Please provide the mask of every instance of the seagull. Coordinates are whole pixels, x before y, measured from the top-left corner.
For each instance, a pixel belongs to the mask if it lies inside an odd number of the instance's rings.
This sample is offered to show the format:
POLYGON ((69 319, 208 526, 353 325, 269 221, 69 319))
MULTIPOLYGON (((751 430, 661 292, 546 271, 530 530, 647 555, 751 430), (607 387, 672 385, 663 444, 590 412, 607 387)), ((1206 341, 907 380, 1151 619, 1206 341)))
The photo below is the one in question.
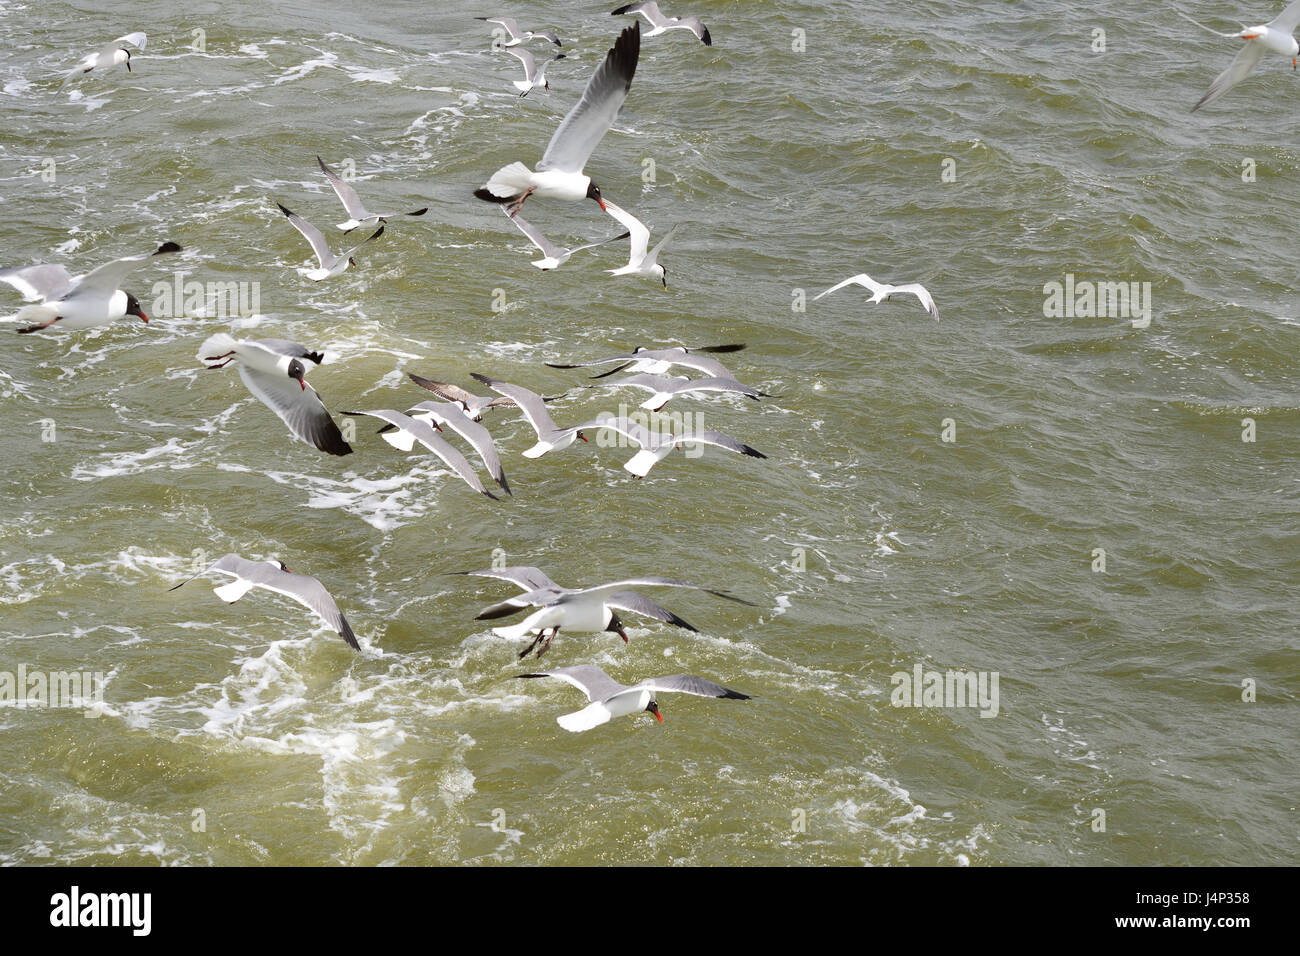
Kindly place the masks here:
POLYGON ((1293 71, 1300 57, 1300 47, 1293 35, 1300 22, 1300 0, 1294 0, 1276 18, 1265 25, 1250 27, 1244 26, 1240 33, 1220 33, 1177 11, 1182 16, 1203 29, 1222 37, 1246 39, 1246 44, 1238 53, 1228 68, 1217 77, 1203 97, 1192 108, 1192 112, 1216 100, 1251 73, 1268 49, 1292 59, 1293 71))
POLYGON ((88 73, 98 68, 104 68, 119 64, 125 64, 129 72, 133 72, 130 63, 132 53, 124 44, 135 47, 139 52, 146 48, 147 36, 142 32, 133 32, 118 38, 101 50, 84 57, 65 79, 64 83, 78 75, 88 73))
POLYGON ((354 649, 361 649, 354 633, 332 597, 315 577, 292 573, 281 561, 250 561, 234 553, 228 553, 201 573, 169 589, 174 590, 205 574, 215 571, 231 575, 236 581, 214 588, 214 593, 225 602, 233 604, 255 587, 260 587, 289 597, 316 613, 354 649))
MULTIPOLYGON (((428 211, 428 207, 409 212, 392 212, 376 213, 368 211, 362 203, 356 191, 317 156, 318 164, 333 188, 349 216, 347 221, 336 225, 338 229, 349 232, 368 222, 386 223, 387 219, 400 215, 415 217, 424 215, 428 211)), ((303 228, 295 223, 300 230, 303 228)))
POLYGON ((198 356, 203 362, 214 362, 208 369, 219 369, 235 361, 241 378, 250 392, 279 416, 295 435, 322 451, 338 456, 349 454, 354 450, 345 440, 316 391, 305 382, 306 367, 304 360, 320 365, 324 357, 322 353, 310 351, 298 343, 280 339, 238 340, 225 333, 218 333, 204 341, 198 356))
POLYGON ((586 162, 615 119, 626 97, 637 66, 640 43, 639 22, 623 31, 589 81, 580 100, 568 113, 552 137, 536 170, 530 170, 519 161, 497 170, 485 186, 475 190, 475 196, 486 201, 507 204, 511 212, 517 212, 530 195, 573 201, 589 198, 597 202, 603 211, 607 209, 599 188, 583 171, 586 162))
POLYGON ((931 295, 925 287, 917 283, 893 285, 879 283, 864 273, 849 278, 815 296, 813 301, 851 284, 863 286, 874 294, 867 302, 878 303, 886 300, 895 294, 911 294, 916 296, 928 312, 938 321, 937 308, 931 295))
POLYGON ((629 237, 630 233, 625 232, 618 236, 597 241, 573 248, 564 248, 555 246, 534 226, 517 214, 512 214, 503 207, 503 212, 543 254, 544 258, 530 262, 543 271, 557 268, 568 260, 575 253, 629 237))
POLYGON ((692 353, 728 353, 743 350, 744 344, 728 344, 726 345, 689 348, 680 346, 654 350, 639 345, 630 353, 582 363, 563 364, 546 362, 547 366, 560 369, 580 368, 613 363, 620 363, 615 368, 591 377, 602 378, 630 368, 634 372, 643 372, 660 376, 675 364, 697 370, 711 377, 734 379, 734 375, 719 362, 692 353))
POLYGON ((716 596, 751 606, 749 602, 721 591, 665 577, 647 576, 579 589, 561 588, 534 567, 519 567, 455 573, 504 578, 524 589, 523 593, 491 606, 476 616, 475 620, 489 620, 512 616, 530 607, 539 608, 516 625, 492 628, 494 633, 504 638, 520 638, 536 630, 535 640, 518 656, 522 659, 536 648, 539 658, 548 649, 561 628, 583 632, 610 632, 618 634, 626 644, 628 637, 616 612, 622 610, 639 614, 695 632, 699 629, 651 600, 629 589, 634 587, 655 586, 677 587, 705 591, 716 596))
POLYGON ((512 85, 521 91, 520 96, 525 96, 535 88, 542 88, 549 92, 549 83, 545 77, 546 68, 556 60, 566 58, 566 54, 558 53, 538 66, 533 56, 526 48, 504 47, 504 51, 520 60, 523 65, 525 73, 525 80, 512 80, 512 85))
MULTIPOLYGON (((428 422, 417 420, 394 410, 383 409, 360 412, 342 412, 350 416, 367 416, 377 418, 410 435, 413 443, 417 441, 440 458, 463 480, 475 491, 494 500, 499 500, 486 489, 463 454, 443 439, 428 422)), ((397 447, 401 447, 385 433, 384 438, 397 447)), ((503 473, 500 480, 504 483, 503 473)))
POLYGON ((627 265, 617 269, 607 271, 611 276, 636 275, 660 279, 666 289, 666 268, 657 262, 659 253, 677 230, 679 224, 674 226, 652 249, 647 252, 650 231, 637 218, 613 203, 606 201, 605 206, 606 211, 628 229, 630 238, 629 261, 627 265))
POLYGON ((642 373, 599 384, 608 387, 620 387, 629 386, 649 391, 653 394, 639 407, 652 411, 660 411, 673 396, 696 392, 716 392, 735 393, 756 400, 770 395, 730 378, 703 378, 691 379, 684 376, 661 377, 642 373))
MULTIPOLYGON (((481 421, 485 410, 495 407, 515 407, 515 401, 502 395, 489 398, 475 395, 467 390, 450 383, 429 380, 409 372, 408 377, 417 385, 435 394, 449 402, 459 403, 464 409, 464 414, 476 422, 481 421)), ((543 399, 550 402, 553 399, 543 399)))
POLYGON ((277 206, 290 222, 309 242, 318 260, 319 268, 311 270, 300 270, 302 275, 314 281, 318 281, 341 274, 350 265, 356 265, 353 255, 360 247, 383 234, 385 226, 381 224, 377 230, 360 243, 338 256, 332 253, 324 236, 315 226, 277 202, 277 206))
POLYGON ((653 28, 646 36, 651 37, 659 35, 670 29, 688 29, 707 46, 712 46, 711 38, 708 30, 699 18, 694 16, 684 17, 665 17, 654 0, 629 4, 612 11, 611 16, 641 14, 653 28))
MULTIPOLYGON (((491 476, 507 494, 511 493, 491 435, 484 426, 475 422, 470 414, 468 405, 463 402, 439 402, 425 401, 406 412, 414 420, 430 425, 441 433, 443 424, 470 443, 484 463, 491 476)), ((387 442, 400 450, 408 452, 412 449, 417 436, 396 426, 387 426, 379 431, 387 442)))
POLYGON ((521 31, 516 20, 505 17, 474 17, 478 20, 499 25, 504 29, 510 38, 503 46, 512 47, 533 39, 544 39, 558 46, 563 46, 557 35, 551 31, 521 31))
POLYGON ((746 700, 751 698, 747 695, 701 678, 682 674, 643 680, 634 685, 623 685, 613 680, 600 668, 593 665, 581 665, 516 676, 521 679, 534 678, 553 678, 565 681, 581 690, 590 702, 588 706, 576 712, 559 716, 556 721, 562 728, 574 733, 586 731, 608 722, 615 717, 649 711, 661 724, 663 720, 656 698, 657 693, 676 692, 711 698, 746 700))
POLYGON ((14 287, 28 300, 40 300, 39 304, 23 306, 13 318, 34 323, 18 329, 19 333, 32 333, 58 323, 69 329, 87 329, 131 314, 147 323, 148 319, 135 296, 118 288, 119 283, 132 271, 155 256, 182 251, 178 243, 167 241, 151 253, 122 258, 103 264, 80 278, 73 278, 61 264, 41 264, 0 270, 0 280, 14 287))
POLYGON ((540 395, 520 386, 493 379, 479 373, 471 373, 472 377, 486 385, 494 391, 513 400, 537 435, 538 442, 522 454, 529 458, 538 458, 550 451, 566 449, 577 440, 588 441, 583 430, 594 427, 594 421, 564 429, 558 429, 545 408, 545 399, 540 395))
POLYGON ((750 457, 765 459, 767 455, 723 433, 712 430, 686 432, 658 437, 645 427, 622 416, 617 417, 606 413, 597 420, 597 427, 616 431, 637 444, 641 449, 623 465, 624 469, 639 478, 645 477, 653 466, 664 459, 674 450, 688 444, 710 445, 750 457))

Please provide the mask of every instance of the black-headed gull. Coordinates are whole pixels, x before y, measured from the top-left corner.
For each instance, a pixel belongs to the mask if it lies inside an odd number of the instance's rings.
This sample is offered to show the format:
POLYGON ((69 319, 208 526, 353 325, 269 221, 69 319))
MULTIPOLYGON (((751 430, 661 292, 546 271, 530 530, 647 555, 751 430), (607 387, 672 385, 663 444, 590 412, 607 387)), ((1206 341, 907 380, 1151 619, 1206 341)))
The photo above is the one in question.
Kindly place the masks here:
MULTIPOLYGON (((425 401, 407 410, 406 414, 412 419, 425 422, 440 432, 444 431, 443 425, 468 442, 482 460, 490 475, 509 496, 511 493, 491 435, 485 427, 474 420, 467 403, 459 401, 445 402, 425 401)), ((386 426, 379 432, 387 442, 402 451, 411 451, 416 437, 402 428, 386 426)))
POLYGON ((701 378, 691 379, 685 376, 672 376, 664 377, 641 373, 622 378, 599 383, 605 387, 632 387, 651 392, 651 396, 640 405, 644 410, 659 411, 673 397, 694 392, 714 392, 740 394, 755 401, 771 395, 729 378, 701 378))
POLYGON ((1215 35, 1228 38, 1240 38, 1247 41, 1227 69, 1218 76, 1204 95, 1192 108, 1193 112, 1217 99, 1236 85, 1254 70, 1266 51, 1272 51, 1291 59, 1294 70, 1300 57, 1300 47, 1293 35, 1300 22, 1300 0, 1294 0, 1278 16, 1267 24, 1251 27, 1244 26, 1240 33, 1221 33, 1203 25, 1178 11, 1179 15, 1215 35))
POLYGON ((235 362, 240 376, 248 390, 279 417, 295 435, 322 451, 339 456, 350 454, 353 450, 343 437, 317 392, 305 382, 308 361, 318 366, 324 359, 323 353, 310 351, 298 343, 279 339, 237 340, 224 332, 207 338, 198 354, 201 361, 213 363, 207 368, 218 369, 235 362))
POLYGON ((666 289, 666 268, 658 262, 659 254, 678 228, 679 224, 674 226, 652 249, 648 249, 650 231, 634 216, 613 203, 606 200, 605 206, 606 212, 627 228, 630 239, 628 264, 617 269, 607 270, 611 276, 634 275, 660 280, 666 289))
POLYGON ((506 17, 475 17, 475 19, 501 26, 510 38, 502 45, 506 47, 513 47, 533 39, 543 39, 557 46, 562 46, 560 39, 553 31, 524 31, 520 29, 516 20, 506 17))
POLYGON ((645 477, 653 466, 684 445, 709 445, 750 457, 765 459, 766 455, 756 449, 725 434, 714 430, 689 431, 678 434, 655 434, 643 426, 626 418, 607 413, 596 420, 597 428, 614 430, 639 446, 639 451, 623 465, 624 469, 639 478, 645 477))
POLYGON ((708 30, 697 16, 677 17, 669 17, 663 14, 654 0, 648 0, 623 6, 611 12, 611 16, 639 14, 644 17, 653 29, 645 35, 651 37, 662 34, 671 29, 688 29, 707 46, 712 46, 711 37, 708 30))
POLYGON ((661 375, 674 365, 680 365, 697 370, 711 377, 734 379, 734 374, 721 363, 693 353, 728 353, 743 350, 745 344, 728 344, 724 345, 689 348, 680 346, 657 349, 639 346, 630 353, 587 362, 566 364, 546 362, 546 366, 562 369, 583 368, 605 364, 618 363, 615 368, 591 377, 603 378, 625 370, 661 375))
POLYGON ((380 213, 370 212, 361 201, 355 189, 338 175, 317 156, 318 164, 350 217, 347 221, 337 224, 338 229, 349 232, 368 222, 386 223, 388 219, 398 216, 418 217, 427 213, 428 207, 406 212, 388 212, 380 213))
POLYGON ((898 285, 891 285, 877 282, 865 273, 851 277, 820 293, 814 297, 814 301, 853 283, 866 288, 873 293, 868 303, 881 303, 894 294, 910 294, 916 296, 927 311, 938 321, 937 308, 931 295, 925 287, 917 283, 898 285))
POLYGON ((504 396, 482 397, 451 383, 430 380, 408 372, 408 377, 417 385, 437 395, 447 401, 459 403, 464 407, 466 415, 474 421, 481 421, 485 410, 496 407, 514 407, 516 404, 514 400, 504 396))
POLYGON ((127 47, 132 46, 143 52, 148 38, 144 32, 133 32, 118 38, 101 50, 85 56, 67 76, 65 82, 79 75, 118 64, 125 64, 128 72, 132 72, 131 61, 132 52, 127 47))
POLYGON ((707 698, 747 700, 750 696, 699 677, 681 674, 643 680, 633 685, 623 685, 612 679, 601 669, 593 665, 579 665, 520 675, 519 679, 534 678, 553 678, 567 682, 582 691, 590 702, 588 706, 579 711, 559 716, 556 723, 570 732, 583 732, 608 722, 615 717, 649 712, 662 724, 663 718, 655 696, 660 693, 681 693, 707 698))
POLYGON ((629 237, 630 233, 626 231, 620 235, 572 248, 555 247, 537 228, 517 214, 512 214, 503 207, 503 212, 543 254, 544 259, 534 260, 529 263, 544 271, 555 269, 566 262, 575 253, 629 237))
MULTIPOLYGON (((344 415, 373 417, 396 427, 396 432, 384 432, 383 437, 396 447, 409 451, 417 441, 447 464, 467 484, 475 491, 494 500, 499 499, 486 489, 463 454, 441 437, 427 421, 416 419, 392 409, 380 409, 367 411, 344 411, 344 415), (412 442, 407 446, 403 436, 410 436, 412 442)), ((499 478, 504 484, 504 474, 499 478)))
POLYGON ((624 30, 588 82, 580 100, 568 113, 552 137, 541 160, 534 171, 519 161, 497 170, 485 186, 475 190, 475 196, 486 201, 509 204, 511 212, 518 211, 530 195, 574 201, 590 198, 606 209, 599 187, 583 172, 586 162, 617 116, 625 100, 637 66, 640 44, 639 22, 624 30))
MULTIPOLYGON (((214 593, 225 602, 233 604, 239 600, 251 589, 260 587, 291 598, 311 610, 342 637, 354 649, 360 649, 354 633, 332 597, 315 577, 293 573, 280 561, 252 561, 230 552, 195 577, 199 577, 212 572, 219 572, 233 576, 235 581, 214 588, 214 593)), ((169 589, 173 591, 196 578, 191 578, 169 589)))
POLYGON ((538 65, 531 52, 524 48, 506 47, 504 52, 517 58, 523 66, 525 76, 524 80, 512 80, 512 85, 520 91, 520 97, 525 96, 534 89, 541 88, 549 92, 549 83, 545 76, 545 71, 549 65, 557 60, 566 58, 565 54, 559 53, 538 65))
POLYGON ((40 300, 39 304, 23 306, 13 318, 32 323, 17 330, 21 333, 31 333, 58 323, 63 327, 73 329, 91 328, 128 315, 139 317, 145 323, 148 319, 135 296, 118 288, 120 282, 132 271, 155 256, 182 251, 179 245, 169 240, 150 253, 118 259, 100 266, 83 276, 75 278, 60 264, 42 264, 0 270, 0 280, 14 287, 28 300, 40 300))
POLYGON ((277 202, 277 206, 290 222, 308 241, 319 263, 319 268, 300 271, 303 276, 314 281, 321 281, 327 278, 339 275, 351 265, 355 265, 354 253, 362 246, 383 234, 385 226, 381 224, 378 229, 360 243, 337 256, 330 249, 328 243, 323 234, 317 227, 277 202))
POLYGON ((540 457, 550 451, 566 449, 577 440, 588 442, 583 430, 593 427, 594 421, 563 429, 557 427, 545 407, 546 400, 540 395, 520 386, 494 379, 479 373, 471 373, 472 377, 486 385, 499 394, 511 399, 519 408, 525 419, 537 435, 537 443, 522 454, 530 459, 540 457))

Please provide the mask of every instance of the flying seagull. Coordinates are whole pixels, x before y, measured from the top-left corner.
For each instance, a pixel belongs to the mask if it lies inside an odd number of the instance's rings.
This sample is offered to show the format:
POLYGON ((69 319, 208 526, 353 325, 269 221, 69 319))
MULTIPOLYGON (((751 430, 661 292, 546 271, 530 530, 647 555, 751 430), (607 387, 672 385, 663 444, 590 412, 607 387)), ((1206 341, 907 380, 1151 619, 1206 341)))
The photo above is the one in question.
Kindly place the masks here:
POLYGON ((474 17, 478 20, 499 25, 504 29, 510 39, 502 45, 506 47, 513 47, 533 39, 542 39, 550 42, 558 46, 563 46, 557 35, 551 31, 521 31, 516 20, 505 17, 474 17))
MULTIPOLYGON (((439 402, 425 401, 407 410, 406 414, 414 420, 423 422, 443 433, 443 425, 467 441, 483 461, 490 475, 509 496, 511 493, 491 435, 484 426, 474 421, 465 402, 439 402)), ((417 436, 396 426, 385 426, 379 432, 387 442, 400 450, 410 452, 417 436)))
POLYGON ((645 427, 624 417, 606 413, 597 420, 597 427, 616 431, 638 445, 640 450, 623 465, 624 469, 639 478, 645 477, 653 466, 684 445, 707 445, 717 447, 750 457, 765 459, 767 455, 723 433, 712 430, 691 431, 678 434, 656 435, 645 427))
POLYGON ((314 281, 318 281, 341 274, 350 265, 355 265, 354 253, 362 246, 383 234, 385 226, 381 224, 377 230, 360 243, 337 256, 332 253, 326 239, 319 229, 278 202, 277 206, 293 226, 307 239, 319 263, 319 268, 310 270, 300 270, 305 277, 314 281))
POLYGON ((279 416, 295 435, 318 449, 337 456, 349 454, 354 450, 345 440, 316 391, 305 382, 306 361, 319 365, 324 357, 322 353, 310 351, 298 343, 279 339, 237 340, 223 332, 206 339, 198 354, 202 361, 211 362, 208 369, 219 369, 235 361, 241 379, 251 393, 279 416))
POLYGON ((657 411, 664 407, 673 397, 694 392, 717 392, 738 394, 756 400, 770 395, 729 378, 701 378, 691 379, 685 376, 663 377, 642 373, 614 380, 601 382, 604 387, 633 387, 651 392, 651 396, 641 404, 641 408, 653 411, 657 411))
POLYGON ((543 253, 544 258, 530 262, 543 271, 554 269, 565 263, 575 253, 629 237, 631 233, 625 232, 620 235, 572 248, 557 247, 552 243, 535 227, 518 215, 513 215, 503 207, 503 211, 527 238, 543 253))
POLYGON ((566 364, 546 362, 546 366, 562 369, 582 368, 618 362, 617 367, 590 377, 602 378, 630 368, 634 372, 642 372, 660 376, 675 364, 697 370, 710 377, 734 379, 734 374, 719 362, 694 353, 726 353, 744 350, 744 344, 728 344, 726 345, 689 348, 680 346, 658 349, 650 349, 640 345, 630 353, 587 362, 566 364))
POLYGON ((387 219, 401 215, 414 217, 423 215, 428 211, 428 207, 408 212, 391 212, 375 213, 367 210, 353 187, 339 176, 317 156, 318 164, 340 200, 349 216, 347 221, 337 224, 338 229, 349 232, 368 222, 386 223, 387 219))
POLYGON ((615 119, 626 98, 637 66, 640 44, 639 22, 624 30, 590 79, 579 101, 568 113, 552 137, 536 170, 530 170, 520 161, 497 170, 485 186, 475 190, 475 196, 486 201, 508 204, 510 212, 517 212, 530 195, 573 201, 589 198, 597 202, 603 210, 607 209, 599 188, 583 171, 586 162, 615 119))
POLYGON ((549 83, 545 77, 545 72, 550 63, 567 57, 564 53, 559 53, 538 65, 532 54, 525 48, 505 47, 504 51, 520 60, 524 68, 525 80, 512 80, 512 85, 519 90, 521 98, 536 88, 542 88, 549 92, 549 83))
POLYGON ((697 16, 679 17, 668 17, 663 14, 654 0, 629 4, 612 11, 611 16, 641 14, 653 28, 646 36, 651 37, 659 35, 670 29, 688 29, 707 46, 712 46, 711 37, 708 30, 697 16))
POLYGON ((540 457, 550 451, 567 448, 577 440, 588 442, 583 430, 594 426, 595 422, 588 422, 562 430, 556 426, 545 407, 546 399, 524 387, 493 379, 479 373, 471 373, 472 377, 486 385, 499 394, 511 399, 520 409, 525 419, 537 435, 538 443, 522 453, 525 457, 532 458, 540 457))
POLYGON ((174 590, 205 574, 216 571, 232 576, 236 581, 214 588, 214 593, 225 602, 233 604, 238 601, 251 589, 260 587, 289 597, 313 611, 354 649, 360 649, 354 633, 332 597, 316 578, 292 572, 280 561, 249 561, 234 553, 228 553, 201 573, 168 589, 174 590))
POLYGON ((132 271, 155 256, 182 251, 179 245, 169 240, 150 253, 122 258, 100 266, 80 278, 73 278, 62 265, 44 264, 0 270, 0 280, 14 287, 28 300, 40 300, 39 304, 23 306, 13 318, 33 323, 17 330, 21 333, 31 333, 58 323, 65 328, 85 330, 128 315, 136 316, 146 323, 148 319, 135 296, 118 288, 120 282, 132 271))
POLYGON ((647 251, 650 232, 637 218, 613 203, 606 201, 605 208, 608 213, 627 228, 630 239, 628 265, 607 272, 612 276, 635 275, 651 278, 658 278, 666 289, 666 268, 658 263, 658 256, 677 229, 680 224, 674 226, 653 248, 647 251))
MULTIPOLYGON (((417 385, 437 395, 447 401, 459 403, 464 407, 466 415, 476 422, 482 420, 483 412, 490 408, 499 407, 514 407, 516 403, 511 399, 504 396, 494 396, 490 398, 479 396, 451 383, 430 380, 408 372, 408 377, 417 385)), ((553 399, 542 399, 547 402, 553 399)))
POLYGON ((556 721, 562 728, 574 733, 586 731, 608 722, 615 717, 650 712, 661 724, 663 720, 656 698, 657 693, 681 693, 710 698, 748 700, 750 696, 698 677, 682 674, 643 680, 634 685, 623 685, 613 680, 601 669, 593 665, 581 665, 516 676, 520 678, 554 678, 567 682, 582 691, 590 702, 588 706, 576 712, 559 716, 556 721))
POLYGON ((1182 16, 1203 29, 1225 38, 1240 38, 1247 41, 1227 69, 1218 76, 1204 95, 1192 108, 1192 112, 1216 100, 1239 83, 1254 70, 1267 50, 1291 58, 1294 70, 1300 57, 1300 47, 1293 35, 1300 22, 1300 0, 1294 0, 1275 19, 1264 25, 1243 28, 1239 33, 1220 33, 1177 11, 1182 16))
POLYGON ((852 284, 863 286, 873 293, 868 303, 881 303, 895 294, 910 294, 916 296, 927 311, 938 321, 937 308, 931 295, 925 287, 917 283, 894 285, 879 283, 864 273, 846 279, 814 297, 814 301, 826 295, 852 284))
MULTIPOLYGON (((342 412, 347 415, 373 417, 397 427, 398 435, 405 433, 411 437, 411 443, 405 450, 412 449, 416 441, 435 454, 475 491, 494 500, 499 500, 486 489, 464 455, 440 436, 428 422, 418 420, 391 409, 382 409, 359 412, 342 412)), ((389 434, 384 434, 384 438, 396 446, 401 447, 389 434)), ((500 479, 504 484, 504 475, 500 479)))
POLYGON ((65 79, 64 83, 76 76, 90 72, 98 68, 104 68, 119 64, 125 64, 129 72, 133 72, 130 63, 132 54, 128 46, 132 46, 141 52, 146 48, 147 36, 142 32, 133 32, 118 38, 101 50, 84 57, 65 79))

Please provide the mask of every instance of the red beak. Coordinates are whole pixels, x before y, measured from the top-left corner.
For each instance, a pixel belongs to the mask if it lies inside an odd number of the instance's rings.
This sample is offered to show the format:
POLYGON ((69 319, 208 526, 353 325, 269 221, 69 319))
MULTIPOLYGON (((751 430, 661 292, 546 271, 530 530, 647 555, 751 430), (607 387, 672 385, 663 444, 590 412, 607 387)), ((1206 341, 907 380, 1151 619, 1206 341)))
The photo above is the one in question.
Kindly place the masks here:
POLYGON ((148 323, 148 316, 141 312, 139 316, 143 322, 148 323))
POLYGON ((656 720, 661 723, 663 722, 663 718, 661 712, 656 710, 654 713, 656 720))
POLYGON ((601 199, 598 198, 597 201, 603 211, 607 212, 607 208, 605 202, 601 199))
POLYGON ((305 380, 301 378, 297 380, 299 380, 301 390, 305 391, 305 380))

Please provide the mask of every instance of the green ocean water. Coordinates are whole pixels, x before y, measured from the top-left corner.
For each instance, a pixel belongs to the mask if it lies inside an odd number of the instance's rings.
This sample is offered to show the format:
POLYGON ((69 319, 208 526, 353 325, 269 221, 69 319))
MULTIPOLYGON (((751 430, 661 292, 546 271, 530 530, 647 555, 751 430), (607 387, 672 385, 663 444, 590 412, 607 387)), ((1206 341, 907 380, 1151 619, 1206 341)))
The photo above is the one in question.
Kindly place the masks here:
MULTIPOLYGON (((1295 864, 1300 676, 1296 609, 1300 314, 1296 305, 1300 78, 1277 56, 1212 107, 1188 111, 1237 51, 1157 4, 682 2, 710 26, 712 48, 679 31, 646 40, 626 108, 587 166, 604 193, 661 233, 682 224, 664 255, 669 285, 604 275, 626 261, 618 242, 542 274, 524 237, 471 191, 509 160, 533 162, 625 21, 600 4, 513 2, 508 11, 440 3, 0 3, 0 266, 61 261, 76 273, 172 239, 187 250, 134 273, 130 285, 152 320, 20 337, 0 326, 0 673, 100 672, 104 702, 90 709, 0 706, 0 862, 7 864, 1295 864), (478 371, 552 395, 561 425, 631 401, 634 393, 582 389, 585 373, 544 367, 645 345, 745 343, 725 364, 771 399, 676 399, 670 406, 769 455, 670 458, 639 482, 620 467, 629 453, 593 442, 528 461, 532 431, 508 409, 488 416, 515 496, 482 500, 429 455, 401 456, 363 424, 343 459, 297 444, 231 371, 206 373, 195 356, 206 335, 295 339, 328 355, 310 379, 331 409, 404 408, 424 398, 405 373, 469 384, 478 371), (472 619, 511 588, 445 573, 488 566, 496 553, 574 586, 653 572, 722 588, 756 607, 678 591, 653 595, 701 629, 697 634, 630 617, 631 637, 561 633, 543 664, 597 663, 619 680, 692 672, 753 695, 747 702, 664 696, 664 724, 646 715, 571 735, 554 723, 583 700, 560 682, 518 682, 520 647, 472 619), (316 285, 297 275, 310 253, 273 201, 328 227, 343 213, 314 163, 352 165, 363 199, 427 215, 393 222, 344 275, 316 285), (227 607, 201 582, 167 590, 226 551, 281 560, 328 586, 364 644, 357 654, 291 603, 261 592, 227 607), (568 56, 548 69, 551 91, 519 99, 509 85, 519 70, 473 16, 500 13, 560 32, 568 56), (895 675, 917 668, 997 674, 997 716, 969 707, 894 707, 895 675), (1051 314, 1044 286, 1070 281, 1149 284, 1150 324, 1121 315, 1051 314), (155 308, 178 274, 185 281, 257 283, 256 314, 233 317, 155 308), (862 290, 813 295, 858 272, 929 287, 940 307, 937 324, 909 297, 869 306, 862 290), (80 56, 133 29, 150 37, 133 64, 59 86, 80 56)), ((525 214, 557 242, 576 245, 617 231, 595 206, 536 200, 525 214)), ((1197 1, 1176 8, 1211 24, 1237 12, 1197 1)))

